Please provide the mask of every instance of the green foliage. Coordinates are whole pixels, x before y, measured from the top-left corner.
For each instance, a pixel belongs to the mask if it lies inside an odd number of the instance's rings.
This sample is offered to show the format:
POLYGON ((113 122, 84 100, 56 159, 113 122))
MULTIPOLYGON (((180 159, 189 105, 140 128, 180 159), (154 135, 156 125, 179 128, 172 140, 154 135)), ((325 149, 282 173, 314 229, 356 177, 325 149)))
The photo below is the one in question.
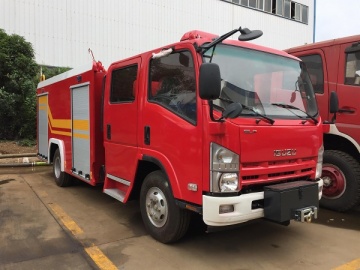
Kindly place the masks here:
POLYGON ((31 147, 36 145, 37 144, 36 140, 28 139, 23 139, 21 140, 17 143, 21 146, 31 147))
POLYGON ((66 67, 54 67, 42 66, 42 71, 45 76, 45 79, 48 79, 52 77, 65 72, 71 69, 72 68, 66 67))
MULTIPOLYGON (((27 42, 24 38, 16 34, 10 35, 6 34, 4 30, 0 29, 0 139, 14 140, 23 139, 33 140, 36 136, 36 87, 40 78, 40 68, 36 63, 34 59, 34 51, 31 43, 27 42)), ((43 72, 47 79, 69 69, 65 68, 43 67, 43 72)))
POLYGON ((0 28, 0 119, 0 139, 35 138, 36 128, 36 110, 35 93, 36 85, 35 80, 38 70, 38 66, 34 60, 34 52, 31 43, 26 42, 24 38, 18 35, 8 35, 0 28))

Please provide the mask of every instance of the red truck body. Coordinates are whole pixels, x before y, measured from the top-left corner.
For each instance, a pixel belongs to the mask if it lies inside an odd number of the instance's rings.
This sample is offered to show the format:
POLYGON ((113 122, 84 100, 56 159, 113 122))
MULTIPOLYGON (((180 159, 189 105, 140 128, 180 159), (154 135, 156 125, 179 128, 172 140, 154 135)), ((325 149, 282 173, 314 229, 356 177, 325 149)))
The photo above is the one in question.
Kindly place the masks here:
POLYGON ((360 133, 359 129, 360 125, 359 109, 360 93, 360 35, 310 44, 285 50, 288 52, 300 58, 305 62, 313 84, 322 119, 325 120, 324 129, 324 148, 325 148, 323 169, 324 189, 323 199, 321 201, 322 205, 333 210, 344 211, 349 209, 359 204, 360 200, 360 133), (336 115, 336 119, 332 120, 333 116, 329 108, 331 91, 337 94, 339 102, 339 109, 336 115))
POLYGON ((322 182, 320 178, 322 150, 322 126, 311 87, 303 93, 309 98, 302 98, 299 90, 294 92, 293 86, 299 75, 308 78, 298 59, 283 52, 240 41, 225 41, 206 53, 201 53, 201 46, 212 42, 218 36, 198 31, 192 31, 185 34, 179 42, 111 64, 107 71, 98 62, 84 69, 72 70, 40 83, 37 90, 38 102, 38 140, 39 156, 54 164, 54 175, 58 186, 70 185, 72 176, 93 185, 102 184, 105 193, 124 203, 131 199, 140 199, 140 206, 145 226, 153 237, 164 243, 176 241, 185 233, 189 223, 189 210, 201 214, 206 224, 210 226, 227 226, 263 217, 279 223, 288 223, 290 219, 309 221, 316 213, 318 201, 322 190, 322 182), (206 67, 220 66, 223 90, 237 105, 241 98, 246 109, 231 117, 221 117, 227 106, 222 104, 225 99, 215 99, 213 114, 209 108, 210 100, 200 97, 200 86, 215 77, 205 72, 206 67), (237 65, 238 54, 252 65, 251 86, 246 90, 240 87, 245 70, 226 69, 229 53, 235 56, 228 59, 237 65), (314 116, 283 106, 295 96, 296 104, 314 116), (291 74, 298 72, 293 81, 288 82, 287 72, 291 74), (206 73, 209 80, 200 79, 206 73), (288 90, 284 84, 291 85, 288 90), (269 105, 277 102, 281 105, 269 105))

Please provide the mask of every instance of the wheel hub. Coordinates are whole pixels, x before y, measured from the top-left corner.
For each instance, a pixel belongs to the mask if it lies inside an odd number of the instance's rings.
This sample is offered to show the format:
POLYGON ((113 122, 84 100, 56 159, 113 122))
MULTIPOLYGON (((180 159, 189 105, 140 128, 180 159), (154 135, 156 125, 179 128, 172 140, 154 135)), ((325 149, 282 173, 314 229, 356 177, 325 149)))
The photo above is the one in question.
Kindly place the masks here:
POLYGON ((324 183, 323 196, 326 198, 331 199, 335 199, 340 197, 345 192, 346 186, 346 180, 344 175, 342 171, 336 166, 332 164, 323 164, 322 176, 324 183))
POLYGON ((60 158, 56 157, 54 161, 54 173, 56 178, 59 179, 60 177, 61 171, 61 167, 60 158))
POLYGON ((148 190, 146 197, 146 209, 148 217, 152 224, 158 228, 164 226, 167 220, 168 212, 168 208, 166 199, 164 193, 158 188, 154 187, 148 190))

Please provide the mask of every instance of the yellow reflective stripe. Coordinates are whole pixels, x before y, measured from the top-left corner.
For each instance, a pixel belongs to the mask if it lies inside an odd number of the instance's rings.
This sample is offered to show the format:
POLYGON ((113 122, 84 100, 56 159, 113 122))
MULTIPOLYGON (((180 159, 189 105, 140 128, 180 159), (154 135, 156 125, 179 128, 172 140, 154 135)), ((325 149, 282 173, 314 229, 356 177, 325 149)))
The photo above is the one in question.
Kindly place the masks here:
POLYGON ((39 104, 47 104, 47 96, 40 96, 38 99, 39 104))
POLYGON ((50 204, 49 205, 49 206, 51 209, 61 221, 68 230, 72 232, 72 234, 76 235, 84 233, 83 232, 83 230, 72 220, 70 216, 68 216, 62 208, 58 205, 54 203, 50 204))
POLYGON ((73 129, 76 130, 83 130, 88 131, 89 129, 89 121, 87 120, 73 120, 73 129))
POLYGON ((69 119, 53 119, 53 118, 50 107, 48 106, 49 115, 49 119, 52 127, 54 128, 58 128, 71 129, 71 120, 69 119))
POLYGON ((93 245, 93 246, 85 248, 86 253, 87 253, 101 270, 116 270, 118 269, 113 263, 98 247, 93 245))
POLYGON ((355 270, 360 269, 360 258, 358 259, 356 259, 350 262, 333 269, 334 270, 355 270))
POLYGON ((74 133, 73 132, 73 137, 83 139, 87 139, 88 140, 90 138, 88 134, 74 133))

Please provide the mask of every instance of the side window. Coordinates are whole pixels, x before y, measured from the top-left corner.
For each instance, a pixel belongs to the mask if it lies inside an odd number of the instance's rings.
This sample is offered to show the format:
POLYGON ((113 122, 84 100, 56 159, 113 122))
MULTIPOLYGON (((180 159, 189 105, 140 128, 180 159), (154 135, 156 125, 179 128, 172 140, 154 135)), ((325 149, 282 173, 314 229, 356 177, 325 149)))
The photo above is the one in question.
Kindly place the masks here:
POLYGON ((359 86, 360 84, 360 52, 353 52, 351 53, 347 53, 346 58, 346 62, 345 79, 344 83, 350 85, 355 85, 359 86))
POLYGON ((148 93, 149 101, 158 103, 163 106, 179 115, 185 119, 195 124, 196 122, 196 93, 195 74, 193 61, 191 53, 188 51, 184 51, 180 52, 177 52, 161 58, 151 60, 150 65, 150 72, 149 95, 148 93))
POLYGON ((320 55, 316 54, 312 55, 306 56, 301 56, 299 57, 306 65, 315 93, 321 94, 324 93, 324 76, 322 59, 320 55))
POLYGON ((138 67, 136 65, 130 66, 123 68, 117 69, 112 71, 111 83, 110 102, 112 103, 127 102, 131 102, 135 100, 135 95, 137 72, 138 67))

